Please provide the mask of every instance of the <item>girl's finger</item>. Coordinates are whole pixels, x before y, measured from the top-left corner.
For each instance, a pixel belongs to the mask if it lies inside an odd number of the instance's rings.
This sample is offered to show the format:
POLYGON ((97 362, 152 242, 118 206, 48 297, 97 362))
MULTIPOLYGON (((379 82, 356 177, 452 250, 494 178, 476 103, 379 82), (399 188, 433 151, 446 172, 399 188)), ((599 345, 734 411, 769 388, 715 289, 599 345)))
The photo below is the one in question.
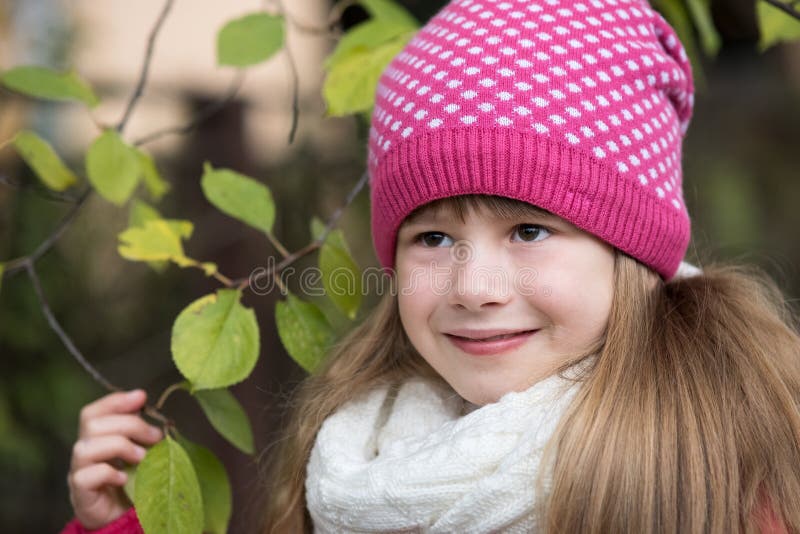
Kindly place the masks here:
POLYGON ((133 464, 139 463, 144 457, 147 450, 121 435, 108 435, 78 440, 73 447, 72 462, 71 470, 75 471, 92 464, 109 462, 118 457, 128 463, 133 464))
POLYGON ((127 480, 127 476, 125 472, 117 470, 107 463, 100 463, 91 465, 70 473, 68 477, 68 483, 73 492, 79 493, 88 492, 94 492, 99 490, 106 486, 123 486, 127 480))
POLYGON ((88 421, 97 417, 114 413, 131 413, 139 410, 145 403, 147 395, 145 391, 139 389, 131 391, 111 393, 83 407, 80 413, 80 423, 82 427, 88 421))
POLYGON ((136 441, 143 444, 154 444, 162 438, 162 431, 156 427, 149 424, 137 415, 107 415, 105 416, 97 417, 87 420, 81 427, 79 433, 79 439, 85 439, 107 435, 120 435, 136 441))

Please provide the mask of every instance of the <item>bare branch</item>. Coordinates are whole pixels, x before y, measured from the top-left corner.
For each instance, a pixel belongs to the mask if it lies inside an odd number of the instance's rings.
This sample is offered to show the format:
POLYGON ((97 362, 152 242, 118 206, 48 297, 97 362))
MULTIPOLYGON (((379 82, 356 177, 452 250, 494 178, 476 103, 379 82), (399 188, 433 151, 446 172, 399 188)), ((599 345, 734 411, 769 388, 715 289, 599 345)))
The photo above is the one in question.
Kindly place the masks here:
POLYGON ((74 196, 63 193, 52 191, 36 184, 14 181, 2 174, 0 174, 0 184, 19 190, 29 190, 44 199, 59 202, 74 204, 78 200, 74 196))
POLYGON ((99 373, 85 358, 77 348, 56 319, 47 301, 43 291, 41 283, 32 261, 28 261, 25 265, 27 271, 32 282, 43 312, 49 324, 59 337, 68 350, 83 368, 100 384, 109 391, 121 391, 120 388, 112 384, 99 373))
MULTIPOLYGON (((260 276, 271 277, 278 273, 301 258, 321 247, 324 243, 327 237, 336 225, 347 207, 351 204, 357 195, 366 184, 369 178, 369 174, 365 171, 359 180, 348 194, 343 205, 338 208, 330 218, 327 223, 324 230, 320 236, 299 250, 287 256, 273 267, 260 274, 260 276)), ((247 287, 250 282, 249 277, 233 281, 241 290, 247 287)))
POLYGON ((800 2, 796 1, 789 2, 785 2, 778 0, 763 0, 767 3, 778 9, 779 9, 798 20, 800 20, 800 8, 798 8, 800 2))
POLYGON ((155 24, 150 33, 143 65, 137 85, 125 111, 121 119, 116 128, 118 132, 122 133, 139 99, 142 95, 147 79, 154 49, 155 41, 172 6, 175 0, 166 0, 163 8, 155 24))
POLYGON ((75 203, 50 236, 42 242, 32 254, 9 261, 6 265, 5 275, 9 275, 26 268, 35 262, 51 249, 64 233, 76 217, 81 208, 92 192, 91 188, 87 187, 79 196, 75 201, 75 203))
POLYGON ((186 124, 167 128, 156 131, 146 135, 132 142, 133 146, 139 146, 147 144, 169 135, 186 134, 190 132, 203 122, 221 110, 235 99, 243 84, 245 76, 245 71, 239 70, 233 79, 225 95, 219 100, 211 104, 201 111, 186 124))
POLYGON ((289 63, 292 76, 292 95, 292 122, 288 140, 288 144, 293 144, 295 137, 298 123, 299 113, 299 77, 296 64, 293 57, 290 47, 285 44, 284 49, 289 63))

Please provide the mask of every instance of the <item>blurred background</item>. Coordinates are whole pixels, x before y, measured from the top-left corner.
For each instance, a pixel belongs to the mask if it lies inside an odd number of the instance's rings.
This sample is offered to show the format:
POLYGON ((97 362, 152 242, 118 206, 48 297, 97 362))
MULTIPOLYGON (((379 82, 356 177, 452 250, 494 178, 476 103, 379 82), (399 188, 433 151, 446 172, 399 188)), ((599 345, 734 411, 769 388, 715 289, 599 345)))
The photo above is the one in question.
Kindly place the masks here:
MULTIPOLYGON (((323 26, 333 3, 321 0, 283 2, 297 25, 288 25, 287 42, 298 68, 300 113, 296 140, 288 144, 292 118, 291 72, 284 52, 249 70, 237 97, 189 133, 164 137, 146 145, 172 189, 157 206, 165 217, 192 220, 196 231, 185 247, 191 257, 215 262, 228 277, 244 277, 277 253, 260 233, 225 216, 205 200, 199 185, 204 161, 255 177, 269 185, 277 202, 276 236, 292 251, 308 244, 310 217, 329 218, 365 170, 365 129, 357 118, 327 119, 320 88, 325 75, 321 64, 336 44, 332 36, 301 30, 300 26, 323 26)), ((759 37, 752 0, 712 1, 714 22, 723 40, 718 57, 700 62, 706 85, 698 91, 695 115, 684 145, 684 189, 693 224, 689 261, 731 260, 759 265, 775 278, 793 304, 800 294, 800 43, 778 45, 761 54, 756 47, 759 37)), ((198 270, 171 268, 160 274, 141 263, 126 262, 116 253, 116 235, 127 227, 128 213, 94 195, 56 247, 36 264, 52 309, 78 347, 106 377, 123 388, 143 387, 152 398, 180 378, 170 358, 170 336, 173 320, 188 303, 220 287, 198 270)), ((19 533, 57 532, 72 516, 65 479, 81 406, 106 393, 78 366, 45 321, 28 276, 5 277, 0 292, 0 531, 19 533)), ((0 0, 0 71, 23 63, 75 69, 93 85, 103 102, 89 114, 79 105, 33 101, 0 89, 0 143, 27 127, 49 140, 71 167, 83 175, 83 154, 101 127, 118 121, 137 82, 149 32, 162 7, 163 1, 0 0)), ((127 128, 126 139, 136 139, 160 129, 182 124, 225 95, 237 72, 215 66, 215 34, 226 21, 264 7, 264 1, 177 1, 157 41, 147 89, 127 128)), ((266 452, 277 436, 288 395, 305 374, 283 350, 275 329, 274 310, 277 292, 262 296, 245 293, 244 304, 255 309, 261 329, 261 358, 251 378, 232 388, 252 419, 258 452, 266 452)), ((31 253, 68 211, 71 205, 44 198, 35 188, 36 179, 11 149, 0 150, 0 262, 31 253)), ((227 466, 234 489, 234 511, 230 532, 250 532, 261 512, 260 459, 242 454, 213 432, 194 401, 177 392, 164 408, 188 437, 211 448, 227 466)), ((368 190, 364 188, 340 221, 354 256, 361 268, 377 265, 370 242, 368 190)), ((423 23, 446 2, 400 1, 423 23)), ((344 10, 343 30, 367 17, 359 6, 344 10)), ((295 264, 298 270, 317 263, 314 254, 295 264)), ((375 300, 362 304, 362 314, 375 300)))

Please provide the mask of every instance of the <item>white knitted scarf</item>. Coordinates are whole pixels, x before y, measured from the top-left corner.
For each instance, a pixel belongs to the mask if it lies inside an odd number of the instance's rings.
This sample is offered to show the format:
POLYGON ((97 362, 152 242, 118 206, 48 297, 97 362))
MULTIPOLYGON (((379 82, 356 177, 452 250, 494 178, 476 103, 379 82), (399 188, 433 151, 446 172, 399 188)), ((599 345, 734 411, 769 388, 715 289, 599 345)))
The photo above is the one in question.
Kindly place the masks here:
MULTIPOLYGON (((560 418, 581 385, 567 378, 554 375, 537 383, 526 391, 507 393, 496 402, 477 408, 463 416, 465 402, 453 391, 420 379, 409 380, 400 387, 393 404, 389 404, 388 387, 376 389, 360 399, 346 404, 323 422, 307 465, 306 489, 307 505, 317 533, 379 532, 480 533, 497 532, 528 533, 537 531, 532 512, 537 497, 534 482, 538 471, 542 452, 560 418)), ((572 369, 589 363, 591 357, 572 369)))

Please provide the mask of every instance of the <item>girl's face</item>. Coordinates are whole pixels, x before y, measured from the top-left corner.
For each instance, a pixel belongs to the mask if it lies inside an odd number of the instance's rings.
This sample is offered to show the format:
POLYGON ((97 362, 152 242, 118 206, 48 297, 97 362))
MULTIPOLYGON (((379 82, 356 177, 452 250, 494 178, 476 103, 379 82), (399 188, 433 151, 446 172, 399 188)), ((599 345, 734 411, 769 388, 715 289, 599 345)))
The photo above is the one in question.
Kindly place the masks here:
POLYGON ((587 349, 603 335, 611 309, 614 253, 611 246, 559 217, 533 209, 523 218, 507 219, 483 209, 478 213, 469 209, 463 222, 443 210, 425 209, 411 220, 406 219, 398 234, 396 261, 399 311, 404 328, 411 342, 422 356, 464 399, 479 405, 496 401, 507 392, 524 390, 550 374, 570 357, 587 349))

